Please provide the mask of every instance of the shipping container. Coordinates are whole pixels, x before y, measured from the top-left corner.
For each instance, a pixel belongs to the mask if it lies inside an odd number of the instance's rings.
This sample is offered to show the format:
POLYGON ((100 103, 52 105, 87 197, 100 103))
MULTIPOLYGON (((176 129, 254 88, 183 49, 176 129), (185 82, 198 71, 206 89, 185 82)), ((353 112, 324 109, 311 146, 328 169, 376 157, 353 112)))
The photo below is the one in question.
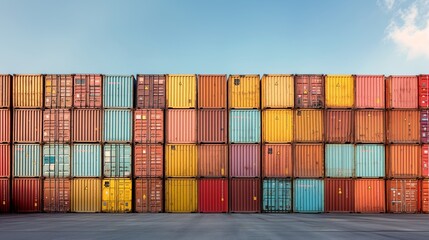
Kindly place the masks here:
MULTIPOLYGON (((261 120, 260 111, 256 110, 231 110, 229 114, 229 137, 230 143, 260 143, 261 127, 261 120)), ((292 133, 289 134, 292 135, 292 133)))
POLYGON ((356 89, 356 93, 355 108, 364 108, 381 109, 385 108, 385 79, 384 75, 357 75, 355 78, 356 89))
POLYGON ((324 180, 320 179, 296 179, 293 183, 293 211, 301 213, 315 213, 324 212, 324 180))
POLYGON ((361 178, 383 178, 385 175, 385 149, 384 145, 380 144, 359 144, 355 146, 355 165, 356 177, 361 178))
POLYGON ((132 142, 132 114, 131 110, 107 109, 109 110, 104 110, 104 127, 103 125, 104 133, 104 142, 132 142))
POLYGON ((103 166, 104 172, 104 177, 131 177, 132 154, 132 150, 131 145, 127 144, 104 144, 104 159, 103 166))
POLYGON ((422 212, 425 213, 429 213, 429 179, 425 179, 421 181, 422 187, 422 212))
POLYGON ((353 144, 325 144, 325 169, 326 177, 341 178, 352 178, 355 174, 354 146, 353 144))
POLYGON ((420 139, 422 143, 429 143, 429 110, 422 110, 420 113, 420 139))
POLYGON ((260 75, 230 75, 228 81, 228 104, 230 109, 260 109, 260 75))
POLYGON ((260 177, 260 163, 261 165, 260 156, 261 156, 260 151, 260 144, 233 144, 229 146, 229 151, 230 157, 229 156, 230 165, 229 167, 230 171, 229 177, 260 177))
POLYGON ((297 108, 324 108, 325 104, 325 97, 324 93, 325 88, 324 83, 325 85, 324 75, 295 75, 295 106, 297 108))
POLYGON ((393 144, 388 146, 388 149, 386 161, 386 172, 387 170, 386 176, 390 178, 417 178, 421 176, 421 149, 420 145, 416 144, 393 144))
POLYGON ((0 178, 6 177, 10 177, 11 158, 10 149, 10 145, 6 144, 0 144, 0 178))
POLYGON ((198 146, 198 177, 228 177, 228 145, 224 144, 202 144, 198 146))
POLYGON ((387 180, 386 182, 387 208, 387 212, 392 213, 418 213, 420 210, 420 202, 419 204, 420 196, 420 188, 418 180, 404 179, 397 179, 393 180, 387 180))
POLYGON ((263 179, 263 206, 262 210, 265 212, 291 212, 292 208, 292 185, 291 180, 276 178, 271 179, 263 179))
POLYGON ((362 143, 385 143, 385 114, 384 110, 358 110, 354 112, 355 119, 354 117, 354 122, 355 142, 362 143))
POLYGON ((74 76, 74 107, 79 108, 102 108, 102 75, 86 74, 79 74, 74 76))
POLYGON ((354 212, 354 202, 355 198, 354 193, 355 193, 354 186, 354 180, 350 179, 325 179, 325 212, 347 212, 351 213, 354 212))
POLYGON ((48 109, 43 111, 43 142, 71 142, 71 110, 63 109, 48 109))
POLYGON ((294 134, 294 142, 323 142, 324 138, 324 118, 322 110, 307 110, 299 109, 294 111, 294 128, 293 126, 294 134))
POLYGON ((43 75, 13 75, 13 108, 43 108, 43 75))
POLYGON ((227 109, 227 75, 198 75, 198 108, 202 109, 207 108, 227 109))
POLYGON ((198 179, 198 212, 205 213, 228 213, 228 179, 213 178, 211 179, 198 179))
POLYGON ((10 106, 10 95, 12 75, 2 74, 0 76, 0 93, 3 93, 1 94, 0 95, 0 108, 9 108, 10 106))
POLYGON ((167 109, 166 124, 166 143, 197 143, 197 110, 191 109, 167 109))
POLYGON ((354 140, 353 125, 354 125, 353 120, 353 114, 352 110, 334 110, 326 110, 326 141, 332 143, 349 143, 354 140))
POLYGON ((43 212, 70 212, 71 202, 71 180, 64 178, 56 178, 54 179, 47 179, 43 180, 43 212))
POLYGON ((197 168, 197 144, 180 144, 182 145, 167 144, 165 147, 165 173, 166 177, 196 177, 198 173, 197 168))
POLYGON ((429 75, 420 75, 418 78, 418 83, 419 103, 419 107, 422 108, 429 108, 429 75))
POLYGON ((258 178, 234 178, 230 180, 230 194, 231 200, 230 211, 234 213, 248 213, 252 212, 257 213, 261 211, 261 180, 258 178))
POLYGON ((165 211, 173 213, 182 213, 197 212, 198 199, 197 190, 197 180, 194 178, 168 178, 165 182, 166 193, 165 200, 165 211))
POLYGON ((228 121, 228 116, 227 110, 219 109, 202 109, 198 111, 198 143, 227 143, 228 139, 228 133, 227 129, 228 121))
POLYGON ((42 204, 41 201, 41 180, 38 178, 16 178, 13 180, 12 193, 12 204, 14 211, 19 213, 23 212, 27 213, 40 212, 42 204))
POLYGON ((102 181, 102 212, 113 212, 117 213, 132 212, 132 179, 112 178, 107 178, 102 181))
POLYGON ((136 144, 134 147, 134 177, 163 177, 163 164, 164 160, 163 145, 161 144, 136 144))
POLYGON ((13 123, 13 128, 14 130, 13 134, 14 142, 27 143, 40 143, 42 140, 42 110, 22 109, 14 110, 13 123))
POLYGON ((139 213, 159 213, 163 211, 163 203, 164 199, 163 198, 164 194, 163 185, 163 180, 159 178, 140 178, 135 180, 135 211, 139 213))
POLYGON ((351 75, 325 75, 325 103, 327 108, 352 108, 354 105, 354 92, 355 94, 354 85, 354 77, 351 75))
POLYGON ((418 108, 418 81, 417 76, 389 76, 386 80, 386 108, 393 109, 414 109, 418 108))
POLYGON ((10 179, 6 178, 1 178, 0 181, 0 213, 6 213, 10 212, 10 179))
POLYGON ((70 145, 60 144, 48 144, 43 146, 43 177, 50 177, 48 178, 57 177, 63 178, 66 177, 70 177, 70 168, 71 152, 70 145))
POLYGON ((356 179, 354 183, 354 187, 355 191, 354 194, 355 198, 354 200, 355 208, 355 212, 360 213, 385 213, 385 181, 382 179, 356 179))
POLYGON ((56 75, 45 75, 45 108, 71 108, 73 101, 73 75, 60 75, 54 74, 56 75))
POLYGON ((129 109, 133 108, 133 101, 134 91, 133 93, 134 85, 134 76, 126 76, 108 75, 104 75, 103 78, 103 108, 125 108, 129 109))
POLYGON ((196 108, 196 75, 192 74, 167 74, 167 86, 166 90, 167 90, 166 100, 168 108, 196 108))
POLYGON ((77 109, 73 111, 73 142, 101 142, 102 126, 102 110, 90 109, 77 109))
POLYGON ((71 197, 72 195, 71 202, 71 212, 101 212, 102 192, 101 186, 102 184, 100 179, 94 178, 75 178, 72 180, 71 197))
POLYGON ((293 176, 296 178, 320 178, 324 177, 324 148, 323 144, 295 144, 294 147, 294 157, 293 168, 294 166, 293 176))
POLYGON ((283 178, 292 177, 293 170, 292 163, 292 144, 264 144, 262 151, 263 151, 262 158, 262 177, 270 177, 283 178))
POLYGON ((278 143, 291 142, 293 139, 293 110, 278 110, 270 109, 262 111, 262 134, 263 142, 268 143, 278 143))
POLYGON ((264 74, 261 80, 262 96, 262 109, 269 108, 294 108, 294 79, 293 75, 279 74, 264 74))
MULTIPOLYGON (((0 109, 0 142, 2 143, 6 143, 11 141, 11 137, 10 133, 11 127, 10 122, 11 124, 11 119, 10 110, 8 109, 0 109)), ((1 97, 1 93, 0 95, 1 97)))
POLYGON ((387 139, 389 143, 420 143, 420 126, 419 122, 420 114, 418 110, 394 110, 388 111, 387 118, 387 139))
POLYGON ((137 77, 137 91, 136 108, 149 108, 164 109, 166 105, 165 102, 166 101, 165 97, 166 91, 165 93, 166 87, 166 75, 146 75, 139 74, 137 77))
POLYGON ((134 111, 134 141, 137 143, 164 143, 164 114, 162 109, 139 109, 134 111))
POLYGON ((72 177, 101 177, 101 145, 97 144, 73 144, 72 163, 72 177))
POLYGON ((422 177, 427 178, 429 178, 429 145, 427 144, 423 144, 421 148, 422 148, 422 152, 421 159, 422 163, 421 167, 422 167, 421 171, 422 173, 422 177))
POLYGON ((35 144, 15 144, 14 146, 13 159, 14 177, 41 177, 41 145, 35 144))

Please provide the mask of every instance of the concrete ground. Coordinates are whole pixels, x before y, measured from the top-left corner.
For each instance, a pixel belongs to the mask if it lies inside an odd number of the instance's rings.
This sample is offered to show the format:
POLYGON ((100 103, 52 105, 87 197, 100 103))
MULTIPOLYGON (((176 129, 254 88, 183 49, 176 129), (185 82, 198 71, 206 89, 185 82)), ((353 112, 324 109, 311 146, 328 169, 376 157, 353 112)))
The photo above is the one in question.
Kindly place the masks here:
POLYGON ((417 214, 408 215, 404 214, 386 214, 374 215, 352 214, 22 214, 18 215, 0 215, 0 239, 27 239, 36 240, 41 239, 45 240, 56 239, 120 239, 124 240, 133 239, 217 239, 313 239, 317 240, 324 239, 363 239, 367 240, 388 239, 429 239, 429 215, 417 214))

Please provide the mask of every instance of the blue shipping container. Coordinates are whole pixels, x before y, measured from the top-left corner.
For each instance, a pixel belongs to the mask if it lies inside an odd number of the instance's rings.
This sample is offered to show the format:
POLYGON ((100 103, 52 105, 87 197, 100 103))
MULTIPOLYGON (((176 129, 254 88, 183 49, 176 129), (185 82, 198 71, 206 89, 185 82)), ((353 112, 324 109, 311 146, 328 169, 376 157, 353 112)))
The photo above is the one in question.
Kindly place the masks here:
POLYGON ((103 87, 104 85, 103 94, 103 104, 104 108, 133 108, 133 92, 134 76, 110 76, 108 75, 103 77, 103 87))
POLYGON ((110 109, 104 111, 104 142, 132 142, 132 114, 131 110, 116 110, 110 109))
POLYGON ((292 198, 291 181, 286 179, 265 179, 263 182, 263 212, 287 212, 291 211, 292 207, 292 198))
POLYGON ((354 144, 325 144, 325 169, 326 177, 344 178, 353 177, 354 173, 354 144))
POLYGON ((14 147, 14 177, 40 177, 41 173, 41 145, 37 144, 15 144, 14 147))
POLYGON ((73 147, 72 164, 71 169, 72 167, 72 177, 101 177, 101 145, 97 144, 74 144, 73 147))
POLYGON ((384 145, 380 144, 359 144, 361 145, 356 145, 355 152, 356 177, 369 178, 380 178, 385 176, 385 149, 384 145))
POLYGON ((70 177, 70 155, 71 153, 70 146, 65 144, 49 144, 43 146, 43 176, 48 178, 55 177, 70 177))
POLYGON ((260 143, 261 121, 260 110, 230 110, 229 127, 229 134, 231 143, 260 143))
POLYGON ((324 212, 324 181, 321 179, 296 179, 294 182, 293 194, 294 198, 294 202, 293 206, 294 212, 311 213, 324 212))
POLYGON ((123 144, 106 144, 104 147, 104 177, 131 177, 131 145, 123 144))

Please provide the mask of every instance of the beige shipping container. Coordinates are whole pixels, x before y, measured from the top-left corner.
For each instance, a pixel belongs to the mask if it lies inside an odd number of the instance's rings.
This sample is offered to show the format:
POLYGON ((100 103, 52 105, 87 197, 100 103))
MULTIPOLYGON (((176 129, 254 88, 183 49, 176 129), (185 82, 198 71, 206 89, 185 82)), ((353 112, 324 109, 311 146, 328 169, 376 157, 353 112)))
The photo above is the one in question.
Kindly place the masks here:
POLYGON ((72 181, 72 191, 71 212, 101 212, 101 200, 102 196, 101 185, 101 180, 96 178, 74 178, 72 181))
POLYGON ((324 138, 324 123, 323 110, 305 110, 302 109, 294 111, 294 142, 322 142, 324 138))
POLYGON ((269 108, 294 108, 294 79, 293 75, 279 74, 264 74, 261 81, 262 93, 262 109, 269 108))
POLYGON ((196 75, 192 74, 168 74, 167 77, 167 88, 166 86, 167 94, 166 98, 167 104, 167 108, 196 108, 196 75))
POLYGON ((10 107, 10 97, 11 79, 12 79, 11 75, 0 75, 0 108, 6 108, 10 107))
POLYGON ((13 75, 13 108, 43 108, 43 75, 13 75))
POLYGON ((170 178, 165 181, 166 194, 165 199, 165 211, 168 212, 176 213, 197 212, 197 203, 198 199, 197 192, 197 180, 194 178, 170 178))
POLYGON ((185 144, 181 145, 181 144, 176 145, 172 144, 168 144, 165 148, 165 173, 166 177, 197 177, 197 157, 198 159, 197 150, 197 144, 185 144))
POLYGON ((325 104, 327 108, 352 108, 354 105, 354 77, 351 75, 327 75, 325 78, 325 104))
POLYGON ((275 110, 269 109, 271 110, 264 110, 262 113, 262 130, 263 142, 268 143, 285 143, 292 142, 293 138, 293 111, 287 109, 279 110, 275 110))
POLYGON ((229 108, 234 109, 260 109, 260 75, 230 75, 228 81, 228 89, 229 89, 228 93, 229 97, 228 100, 229 104, 229 108))

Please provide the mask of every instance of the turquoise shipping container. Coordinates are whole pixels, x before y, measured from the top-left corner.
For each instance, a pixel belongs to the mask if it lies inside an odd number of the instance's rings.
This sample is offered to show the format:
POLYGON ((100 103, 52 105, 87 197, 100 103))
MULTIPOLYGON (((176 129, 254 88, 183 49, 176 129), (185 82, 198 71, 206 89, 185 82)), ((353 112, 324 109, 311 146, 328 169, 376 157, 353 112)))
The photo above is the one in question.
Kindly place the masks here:
POLYGON ((51 178, 54 177, 70 177, 70 168, 71 150, 69 145, 65 144, 48 144, 43 146, 43 177, 51 178))
POLYGON ((97 144, 73 144, 72 164, 71 166, 72 170, 72 177, 101 177, 101 145, 97 144))
POLYGON ((326 177, 343 178, 349 178, 354 176, 354 144, 325 144, 325 173, 326 177))
POLYGON ((108 109, 110 110, 104 110, 104 142, 110 142, 114 143, 119 142, 132 142, 132 114, 131 110, 108 109))
POLYGON ((132 156, 131 149, 131 145, 125 144, 106 144, 104 147, 104 177, 131 177, 131 162, 132 164, 131 157, 132 156))
POLYGON ((259 143, 261 136, 261 118, 259 110, 230 110, 229 127, 229 135, 231 143, 259 143))
POLYGON ((106 108, 129 108, 129 109, 133 107, 133 94, 134 76, 123 76, 105 75, 103 78, 103 87, 104 85, 103 94, 103 107, 106 108))
POLYGON ((385 175, 385 149, 384 145, 380 144, 360 144, 355 146, 355 165, 356 177, 367 178, 383 178, 385 175))
POLYGON ((263 179, 263 212, 290 212, 292 209, 292 187, 291 180, 285 179, 263 179))
POLYGON ((294 212, 309 213, 316 213, 324 211, 324 181, 321 179, 294 179, 293 194, 294 198, 293 203, 293 208, 294 212))
POLYGON ((41 145, 37 144, 15 144, 14 147, 14 165, 13 163, 14 171, 14 177, 40 177, 41 173, 41 145))

